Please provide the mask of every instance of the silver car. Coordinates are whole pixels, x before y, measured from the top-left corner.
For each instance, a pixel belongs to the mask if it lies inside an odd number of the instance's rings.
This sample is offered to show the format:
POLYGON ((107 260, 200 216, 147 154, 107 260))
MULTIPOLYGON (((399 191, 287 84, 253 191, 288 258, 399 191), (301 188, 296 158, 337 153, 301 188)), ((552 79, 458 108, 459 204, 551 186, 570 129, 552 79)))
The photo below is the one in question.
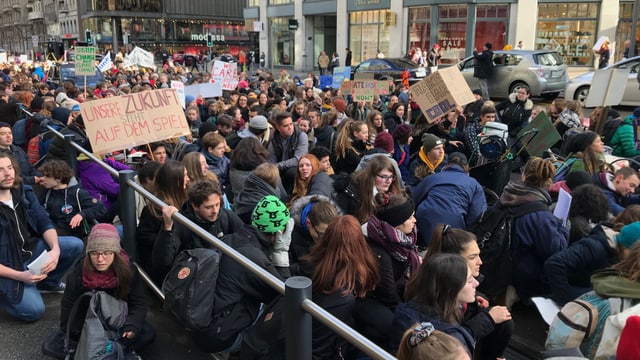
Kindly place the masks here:
MULTIPOLYGON (((489 93, 492 98, 505 98, 519 88, 525 86, 529 88, 532 96, 542 96, 553 99, 559 95, 565 88, 568 81, 567 66, 557 52, 546 50, 512 50, 508 51, 498 50, 494 52, 493 60, 494 64, 492 77, 489 81, 489 93)), ((471 56, 460 61, 457 65, 471 89, 480 89, 479 80, 473 76, 474 70, 474 58, 471 56)))
MULTIPOLYGON (((608 66, 606 69, 614 68, 619 69, 630 69, 630 73, 628 78, 626 84, 619 84, 624 93, 622 100, 620 105, 633 106, 640 106, 640 93, 638 86, 637 74, 640 64, 640 56, 622 60, 614 64, 608 66)), ((578 100, 584 106, 587 97, 589 93, 594 72, 593 71, 578 76, 570 80, 565 90, 565 99, 569 99, 578 100)))

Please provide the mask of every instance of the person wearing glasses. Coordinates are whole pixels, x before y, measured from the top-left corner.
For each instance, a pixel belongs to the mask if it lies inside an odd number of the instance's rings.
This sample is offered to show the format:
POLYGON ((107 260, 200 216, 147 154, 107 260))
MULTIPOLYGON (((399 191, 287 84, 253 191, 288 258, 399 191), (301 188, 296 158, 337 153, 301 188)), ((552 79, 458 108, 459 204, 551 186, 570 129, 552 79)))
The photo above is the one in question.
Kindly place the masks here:
POLYGON ((121 342, 126 345, 132 345, 138 353, 155 338, 155 332, 153 328, 146 320, 147 308, 143 281, 136 268, 130 261, 129 257, 125 250, 120 247, 120 238, 116 229, 112 224, 96 224, 92 229, 87 240, 86 251, 86 256, 77 262, 67 276, 67 285, 61 302, 60 323, 60 331, 66 331, 75 302, 80 299, 82 294, 89 291, 103 291, 113 297, 126 302, 128 306, 126 319, 126 323, 120 331, 122 338, 121 342))
POLYGON ((529 99, 530 95, 530 88, 523 86, 518 88, 515 92, 509 95, 508 99, 496 105, 497 114, 501 122, 508 125, 509 135, 511 138, 515 138, 522 128, 527 125, 527 121, 531 115, 534 106, 533 102, 529 99))

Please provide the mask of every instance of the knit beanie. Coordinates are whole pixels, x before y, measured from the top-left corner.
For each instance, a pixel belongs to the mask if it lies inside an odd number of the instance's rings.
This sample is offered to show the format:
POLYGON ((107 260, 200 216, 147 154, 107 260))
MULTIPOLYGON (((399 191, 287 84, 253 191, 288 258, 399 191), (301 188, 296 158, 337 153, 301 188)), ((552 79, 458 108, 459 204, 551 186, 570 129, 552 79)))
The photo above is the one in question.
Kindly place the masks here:
POLYGON ((392 153, 394 149, 394 143, 392 135, 390 134, 386 131, 382 131, 376 135, 374 142, 374 148, 378 148, 382 149, 386 152, 388 153, 392 153))
POLYGON ((86 252, 87 254, 93 251, 112 251, 115 253, 119 253, 121 249, 120 244, 120 237, 115 227, 112 224, 102 223, 94 226, 91 231, 87 239, 86 252))
POLYGON ((397 125, 393 132, 393 138, 397 141, 402 143, 406 143, 412 131, 412 127, 410 125, 404 124, 399 124, 401 125, 397 125))
POLYGON ((44 101, 43 97, 37 96, 39 97, 34 97, 30 105, 31 110, 42 110, 44 102, 44 101))
POLYGON ((347 104, 346 103, 342 98, 334 98, 332 101, 333 106, 335 107, 338 112, 343 113, 345 112, 347 104))
POLYGON ((379 219, 389 224, 394 227, 396 227, 402 224, 411 217, 414 212, 414 203, 411 199, 405 198, 399 195, 392 195, 389 200, 389 203, 383 205, 375 211, 375 216, 379 219), (392 205, 390 203, 391 198, 396 197, 401 197, 405 200, 398 204, 392 205))
POLYGON ((274 195, 267 195, 258 202, 255 207, 252 214, 252 225, 260 231, 266 233, 274 233, 283 230, 290 218, 290 213, 285 204, 274 195))
POLYGON ((624 248, 629 249, 640 239, 640 222, 634 222, 623 227, 619 233, 616 238, 617 243, 621 244, 624 248))
POLYGON ((568 150, 572 153, 582 152, 590 146, 594 141, 598 135, 592 131, 586 131, 575 135, 570 141, 570 145, 568 150))
POLYGON ((640 331, 640 316, 630 316, 627 320, 625 325, 621 333, 616 354, 616 359, 621 360, 633 360, 640 359, 640 343, 637 336, 640 331))
POLYGON ((425 153, 427 153, 437 146, 443 144, 443 141, 435 135, 428 133, 424 133, 421 139, 425 153))

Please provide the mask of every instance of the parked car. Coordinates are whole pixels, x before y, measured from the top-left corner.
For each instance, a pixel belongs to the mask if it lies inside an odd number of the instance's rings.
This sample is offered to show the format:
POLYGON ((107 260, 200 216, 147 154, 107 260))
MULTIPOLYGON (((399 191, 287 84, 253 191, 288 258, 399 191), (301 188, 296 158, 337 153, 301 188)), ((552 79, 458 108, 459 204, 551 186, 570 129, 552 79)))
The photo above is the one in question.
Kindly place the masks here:
MULTIPOLYGON (((492 78, 488 81, 490 97, 505 98, 523 86, 527 86, 531 91, 531 96, 543 96, 547 98, 556 98, 565 87, 568 81, 567 65, 563 61, 561 57, 556 51, 544 50, 514 50, 508 51, 496 50, 493 59, 494 65, 492 78)), ((479 90, 479 80, 473 76, 474 70, 474 57, 470 56, 461 61, 457 65, 470 88, 479 90)))
POLYGON ((233 55, 229 54, 221 54, 214 59, 217 60, 229 63, 233 63, 237 62, 236 58, 233 55))
MULTIPOLYGON (((640 64, 640 55, 632 58, 624 59, 614 64, 608 66, 604 69, 630 69, 630 71, 626 84, 616 84, 616 87, 623 89, 624 93, 620 105, 633 106, 640 106, 640 92, 638 89, 638 82, 637 77, 640 64)), ((569 99, 578 100, 584 106, 587 97, 589 93, 594 73, 593 71, 578 76, 570 80, 567 85, 565 91, 565 99, 569 99)), ((606 87, 606 84, 601 85, 606 87)))
MULTIPOLYGON (((85 76, 77 75, 75 73, 75 63, 66 63, 62 64, 54 63, 49 69, 47 73, 47 78, 46 82, 50 85, 57 87, 61 86, 63 81, 70 80, 79 88, 83 88, 85 83, 85 76)), ((95 66, 95 74, 86 76, 86 85, 89 87, 95 88, 98 82, 105 82, 104 76, 95 66)))
POLYGON ((429 69, 421 66, 407 59, 401 58, 382 58, 384 59, 373 58, 361 62, 357 66, 352 67, 351 76, 351 80, 355 79, 356 74, 369 74, 369 76, 376 80, 389 80, 393 79, 396 83, 402 81, 402 74, 405 69, 409 71, 409 83, 412 84, 421 80, 429 74, 429 69))

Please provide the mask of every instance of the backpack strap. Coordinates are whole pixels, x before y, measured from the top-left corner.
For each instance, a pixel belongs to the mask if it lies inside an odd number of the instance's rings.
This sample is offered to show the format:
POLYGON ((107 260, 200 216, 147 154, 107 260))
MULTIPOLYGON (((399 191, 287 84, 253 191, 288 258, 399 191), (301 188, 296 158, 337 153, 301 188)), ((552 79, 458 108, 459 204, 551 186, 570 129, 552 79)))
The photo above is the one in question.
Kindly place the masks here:
POLYGON ((81 329, 83 324, 85 315, 80 313, 81 312, 86 313, 91 299, 95 293, 95 291, 89 291, 82 294, 76 300, 70 312, 69 316, 67 320, 67 328, 65 329, 64 348, 67 358, 73 358, 72 354, 74 353, 76 349, 71 349, 71 334, 75 327, 79 324, 81 329), (76 319, 80 319, 78 323, 76 319), (79 315, 83 315, 80 318, 79 315))

